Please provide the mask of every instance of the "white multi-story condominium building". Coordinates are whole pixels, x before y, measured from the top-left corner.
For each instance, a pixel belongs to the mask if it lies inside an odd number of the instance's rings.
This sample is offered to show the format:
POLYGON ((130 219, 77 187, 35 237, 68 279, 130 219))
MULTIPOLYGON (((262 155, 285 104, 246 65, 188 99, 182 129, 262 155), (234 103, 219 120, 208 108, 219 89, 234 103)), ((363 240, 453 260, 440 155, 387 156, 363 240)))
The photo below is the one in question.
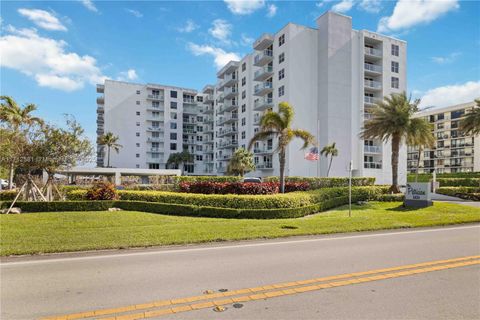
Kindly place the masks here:
MULTIPOLYGON (((163 169, 171 153, 175 153, 186 150, 194 155, 194 162, 185 165, 186 172, 201 174, 207 172, 203 161, 205 156, 203 148, 204 111, 213 109, 213 87, 207 86, 204 93, 199 93, 195 90, 154 84, 137 84, 110 80, 106 80, 104 84, 97 85, 97 92, 103 94, 97 98, 97 133, 98 137, 110 131, 119 138, 118 143, 122 145, 118 154, 111 150, 110 167, 163 169)), ((106 151, 102 146, 98 146, 97 153, 97 166, 107 166, 106 151)))
POLYGON ((408 148, 408 170, 411 174, 416 172, 418 161, 420 161, 419 169, 419 173, 430 173, 434 171, 438 173, 473 172, 480 171, 480 136, 465 135, 459 129, 460 123, 467 113, 475 107, 475 102, 461 104, 442 108, 430 109, 417 113, 416 117, 423 118, 432 124, 432 131, 436 139, 434 148, 425 148, 419 155, 419 148, 410 146, 408 148))
MULTIPOLYGON (((278 104, 284 100, 294 107, 295 115, 292 127, 307 130, 316 136, 320 147, 335 142, 339 151, 333 162, 330 176, 346 176, 352 160, 354 176, 374 176, 378 183, 389 183, 391 179, 391 147, 389 142, 361 139, 360 134, 364 121, 370 117, 370 111, 375 102, 392 93, 400 93, 406 90, 406 42, 365 30, 353 30, 351 18, 329 11, 317 19, 317 29, 290 23, 274 34, 264 34, 253 43, 253 52, 238 61, 231 61, 218 72, 216 86, 207 85, 199 95, 193 90, 155 85, 143 85, 109 81, 99 90, 104 91, 100 106, 105 115, 99 134, 109 131, 120 136, 120 143, 124 145, 119 155, 112 155, 111 165, 119 167, 162 168, 171 152, 181 151, 185 146, 196 151, 196 161, 186 172, 196 174, 224 174, 229 160, 237 148, 246 147, 253 136, 259 129, 259 119, 268 110, 278 111, 278 104), (181 123, 184 115, 203 122, 203 126, 199 124, 181 123), (200 144, 190 144, 192 138, 200 144)), ((286 176, 326 176, 329 161, 324 157, 315 162, 305 160, 300 141, 295 139, 287 149, 286 176)), ((256 142, 253 149, 257 170, 248 174, 254 176, 279 175, 278 156, 275 152, 275 138, 264 141, 256 142)), ((398 173, 400 183, 406 182, 406 147, 402 146, 398 173)), ((106 160, 99 157, 99 166, 106 160)))
MULTIPOLYGON (((369 111, 377 101, 392 93, 400 93, 406 90, 406 42, 365 30, 352 30, 352 18, 331 12, 327 12, 317 19, 317 29, 290 23, 274 34, 264 34, 252 44, 254 51, 239 61, 231 61, 217 73, 218 80, 215 90, 215 133, 214 150, 215 172, 223 173, 234 150, 239 147, 247 147, 250 140, 259 127, 259 119, 268 110, 277 111, 279 102, 286 101, 294 107, 295 113, 293 127, 307 130, 316 136, 320 147, 335 142, 340 154, 333 160, 330 176, 346 176, 351 159, 355 176, 375 176, 378 183, 389 183, 391 179, 391 143, 377 140, 362 140, 359 135, 365 120, 370 117, 369 111)), ((304 151, 300 151, 301 141, 295 140, 288 148, 287 155, 286 176, 326 176, 329 161, 323 156, 319 162, 304 161, 304 151)), ((279 175, 278 156, 275 152, 275 139, 257 142, 253 149, 257 170, 249 175, 258 176, 279 175)), ((406 182, 406 147, 402 146, 399 168, 400 183, 406 182)))

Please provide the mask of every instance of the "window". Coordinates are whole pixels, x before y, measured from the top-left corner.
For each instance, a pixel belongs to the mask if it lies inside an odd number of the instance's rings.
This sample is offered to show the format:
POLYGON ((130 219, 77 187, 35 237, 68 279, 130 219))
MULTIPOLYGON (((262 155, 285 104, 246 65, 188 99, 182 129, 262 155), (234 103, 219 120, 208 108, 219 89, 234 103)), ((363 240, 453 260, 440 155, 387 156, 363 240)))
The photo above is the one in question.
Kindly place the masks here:
POLYGON ((152 132, 151 136, 153 137, 151 138, 159 138, 160 137, 160 133, 158 132, 152 132))
POLYGON ((136 164, 136 168, 140 168, 140 165, 138 164, 136 164))
POLYGON ((241 85, 244 86, 246 85, 246 77, 243 77, 241 81, 241 85))
POLYGON ((171 115, 171 119, 172 119, 176 120, 177 118, 177 113, 176 112, 172 112, 171 115))
POLYGON ((284 95, 284 87, 282 84, 282 86, 278 88, 278 96, 280 97, 284 95))
POLYGON ((170 97, 173 98, 177 98, 177 91, 170 91, 170 97))
POLYGON ((140 90, 138 90, 137 89, 136 94, 140 94, 140 90))
POLYGON ((451 119, 456 119, 462 117, 464 114, 465 113, 464 110, 458 110, 451 112, 451 119))
POLYGON ((140 122, 136 122, 136 126, 140 126, 140 122))
POLYGON ((392 44, 391 47, 391 54, 394 56, 399 56, 399 46, 394 44, 392 44))
POLYGON ((242 72, 246 70, 246 64, 245 61, 242 65, 242 72))
POLYGON ((149 165, 149 169, 159 169, 159 166, 161 166, 157 163, 150 163, 149 165))
POLYGON ((245 99, 246 97, 246 91, 244 91, 246 90, 242 91, 242 99, 245 99))
POLYGON ((140 105, 140 101, 136 101, 136 105, 140 105))
POLYGON ((202 142, 203 140, 203 136, 196 136, 196 140, 199 142, 202 142))
POLYGON ((170 140, 177 140, 177 133, 170 133, 170 140))
POLYGON ((203 102, 203 98, 204 97, 200 96, 195 97, 197 98, 197 102, 203 102))
POLYGON ((197 132, 203 132, 203 127, 201 126, 197 126, 197 132))
POLYGON ((174 101, 170 102, 170 108, 173 109, 177 109, 177 102, 172 102, 174 101))
POLYGON ((202 155, 196 155, 196 160, 198 161, 202 161, 203 159, 202 155))
POLYGON ((283 45, 285 42, 285 34, 282 34, 279 38, 279 47, 283 45))
POLYGON ((395 77, 392 77, 391 80, 391 87, 397 89, 399 88, 399 78, 395 77))
POLYGON ((283 53, 282 52, 279 56, 279 64, 285 61, 285 54, 283 53))
POLYGON ((170 150, 177 150, 177 144, 175 143, 170 143, 170 150))
POLYGON ((285 76, 285 70, 283 69, 281 69, 278 74, 279 78, 279 80, 282 80, 285 76))
POLYGON ((399 63, 394 61, 392 61, 391 64, 391 72, 398 73, 399 73, 399 63))
POLYGON ((244 126, 246 125, 246 118, 245 117, 241 119, 241 125, 244 126))
POLYGON ((138 116, 140 116, 140 111, 137 111, 136 114, 138 116))
POLYGON ((177 123, 175 122, 171 122, 170 125, 170 129, 177 129, 177 123))
POLYGON ((241 107, 241 111, 242 113, 246 112, 246 104, 243 104, 241 107))
POLYGON ((140 137, 140 132, 136 132, 136 137, 140 137))
POLYGON ((136 147, 140 147, 140 143, 136 143, 136 147))
POLYGON ((141 155, 137 153, 136 156, 136 158, 139 158, 140 156, 141 155))
POLYGON ((246 131, 242 131, 241 136, 242 139, 245 139, 246 137, 246 131))

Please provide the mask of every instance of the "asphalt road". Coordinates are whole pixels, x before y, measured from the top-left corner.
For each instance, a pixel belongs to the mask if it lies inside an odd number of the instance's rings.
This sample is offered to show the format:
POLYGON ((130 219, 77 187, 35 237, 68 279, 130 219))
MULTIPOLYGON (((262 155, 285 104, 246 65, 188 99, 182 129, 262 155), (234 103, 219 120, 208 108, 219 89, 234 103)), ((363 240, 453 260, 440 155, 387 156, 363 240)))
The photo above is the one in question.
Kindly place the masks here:
MULTIPOLYGON (((292 238, 281 240, 246 242, 143 250, 136 250, 3 259, 1 266, 1 319, 36 319, 40 317, 106 308, 113 308, 159 300, 202 295, 203 291, 225 289, 232 290, 362 271, 399 266, 444 259, 480 255, 480 225, 465 225, 454 227, 353 234, 317 237, 292 238)), ((478 264, 444 270, 338 287, 263 300, 244 302, 239 309, 228 305, 226 311, 218 313, 209 308, 164 316, 158 319, 480 319, 480 269, 478 264)))

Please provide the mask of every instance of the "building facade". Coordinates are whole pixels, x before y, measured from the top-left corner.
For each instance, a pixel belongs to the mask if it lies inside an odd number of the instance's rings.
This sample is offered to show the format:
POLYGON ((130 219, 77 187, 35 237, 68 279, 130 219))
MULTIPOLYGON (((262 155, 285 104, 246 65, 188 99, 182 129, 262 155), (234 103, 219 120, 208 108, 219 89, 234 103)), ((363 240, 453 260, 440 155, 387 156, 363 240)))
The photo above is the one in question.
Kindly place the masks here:
MULTIPOLYGON (((104 114, 104 131, 111 131, 120 136, 128 134, 129 149, 124 148, 112 164, 116 166, 150 166, 147 152, 141 151, 139 157, 131 159, 138 143, 135 128, 121 123, 131 117, 124 115, 132 104, 138 109, 151 107, 149 97, 154 89, 166 98, 159 103, 165 110, 159 114, 164 120, 164 139, 158 146, 163 152, 162 162, 167 160, 173 143, 182 150, 184 142, 172 142, 170 134, 175 130, 170 128, 172 98, 168 95, 171 90, 177 91, 181 101, 177 101, 176 116, 182 118, 185 103, 181 95, 186 94, 195 98, 201 96, 203 100, 190 108, 197 111, 196 137, 200 137, 195 150, 202 150, 200 160, 193 164, 193 174, 224 174, 228 163, 234 151, 240 147, 247 147, 250 140, 259 129, 260 117, 269 110, 278 111, 278 103, 285 101, 294 107, 295 115, 292 127, 304 129, 316 136, 320 147, 335 142, 340 154, 333 160, 330 176, 347 176, 350 161, 352 161, 354 176, 374 176, 378 183, 391 183, 391 147, 389 142, 361 139, 359 135, 365 120, 371 116, 369 111, 377 101, 392 93, 400 93, 406 90, 406 42, 365 30, 352 30, 352 18, 328 11, 317 19, 317 29, 290 23, 274 34, 264 34, 254 42, 252 52, 238 61, 231 61, 217 73, 217 83, 213 86, 206 86, 201 93, 186 89, 171 89, 165 86, 122 84, 112 100, 114 108, 107 106, 109 102, 108 82, 105 83, 104 114), (130 96, 121 88, 132 86, 130 96), (141 92, 141 103, 137 104, 137 91, 141 92)), ((326 176, 329 161, 324 156, 315 162, 304 160, 305 150, 300 150, 301 141, 294 140, 287 149, 286 176, 326 176)), ((279 168, 274 137, 263 141, 257 141, 253 148, 256 170, 247 175, 254 176, 278 175, 279 168)), ((406 147, 402 146, 399 166, 399 181, 403 184, 406 180, 406 147)), ((145 118, 139 119, 141 127, 150 128, 154 123, 148 118, 154 111, 146 110, 145 118)), ((146 140, 146 148, 157 148, 146 140)), ((176 127, 179 134, 183 130, 176 127)))
POLYGON ((475 102, 473 102, 441 108, 437 108, 419 112, 416 117, 423 118, 432 124, 432 129, 435 139, 435 147, 422 149, 420 154, 418 147, 408 146, 408 173, 415 173, 418 165, 418 173, 430 173, 434 172, 439 173, 474 172, 480 171, 480 145, 479 136, 465 135, 459 129, 460 123, 467 113, 475 107, 475 102))

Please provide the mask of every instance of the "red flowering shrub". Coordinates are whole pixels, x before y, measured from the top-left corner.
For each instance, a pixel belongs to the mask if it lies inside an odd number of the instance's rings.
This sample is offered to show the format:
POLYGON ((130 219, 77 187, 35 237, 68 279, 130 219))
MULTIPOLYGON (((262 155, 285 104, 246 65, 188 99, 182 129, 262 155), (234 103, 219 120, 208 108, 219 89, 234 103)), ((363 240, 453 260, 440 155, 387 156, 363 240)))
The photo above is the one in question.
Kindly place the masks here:
POLYGON ((118 199, 118 195, 117 190, 116 190, 114 185, 108 182, 98 182, 89 189, 86 194, 86 198, 89 200, 116 200, 118 199))
MULTIPOLYGON (((183 182, 179 184, 179 191, 187 193, 216 194, 227 194, 250 195, 260 195, 275 194, 279 192, 279 183, 275 182, 252 183, 236 182, 183 182)), ((304 191, 309 190, 309 184, 305 182, 300 182, 290 183, 291 182, 285 184, 285 192, 304 191)))

